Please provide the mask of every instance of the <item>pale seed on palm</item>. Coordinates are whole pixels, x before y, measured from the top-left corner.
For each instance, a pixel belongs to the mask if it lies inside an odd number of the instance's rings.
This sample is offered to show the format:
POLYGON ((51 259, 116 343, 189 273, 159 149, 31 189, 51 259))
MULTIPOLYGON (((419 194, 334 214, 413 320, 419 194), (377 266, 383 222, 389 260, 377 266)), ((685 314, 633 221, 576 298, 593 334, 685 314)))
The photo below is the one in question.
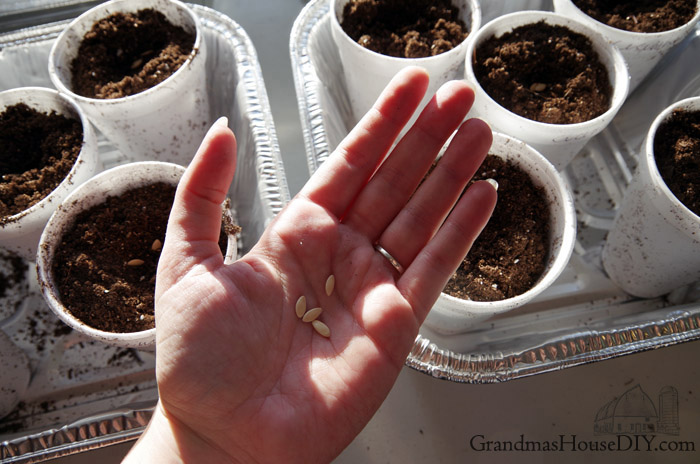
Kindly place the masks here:
POLYGON ((296 303, 295 310, 296 314, 298 318, 302 318, 306 311, 306 300, 305 296, 301 295, 303 296, 299 297, 296 303))
POLYGON ((327 279, 325 283, 325 292, 327 296, 331 295, 334 289, 335 283, 335 278, 333 274, 331 274, 327 279))
POLYGON ((322 336, 328 338, 330 337, 330 330, 328 326, 319 320, 315 320, 311 322, 311 323, 316 332, 322 336))
POLYGON ((304 322, 311 322, 317 319, 323 311, 321 307, 317 307, 312 309, 311 309, 304 314, 302 318, 303 323, 304 322))

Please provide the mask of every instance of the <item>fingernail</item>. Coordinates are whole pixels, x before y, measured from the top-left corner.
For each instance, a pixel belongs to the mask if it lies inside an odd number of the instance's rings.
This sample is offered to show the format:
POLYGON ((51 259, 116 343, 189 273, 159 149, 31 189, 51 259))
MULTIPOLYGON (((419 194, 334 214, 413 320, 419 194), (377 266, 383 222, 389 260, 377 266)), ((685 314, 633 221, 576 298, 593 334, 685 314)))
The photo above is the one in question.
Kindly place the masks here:
POLYGON ((228 127, 228 119, 226 116, 222 116, 218 118, 212 126, 212 128, 215 127, 228 127))
POLYGON ((473 90, 474 90, 474 85, 468 80, 464 78, 460 78, 462 79, 453 79, 458 82, 459 82, 473 90))
POLYGON ((494 179, 490 178, 485 180, 487 182, 497 191, 499 186, 498 182, 494 179))

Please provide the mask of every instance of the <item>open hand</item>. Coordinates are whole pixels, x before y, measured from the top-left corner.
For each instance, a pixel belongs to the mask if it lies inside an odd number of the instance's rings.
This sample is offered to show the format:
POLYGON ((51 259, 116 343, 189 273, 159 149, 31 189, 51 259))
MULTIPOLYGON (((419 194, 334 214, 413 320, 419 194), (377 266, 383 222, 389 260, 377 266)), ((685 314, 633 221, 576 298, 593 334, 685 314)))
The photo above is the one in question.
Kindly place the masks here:
POLYGON ((418 106, 427 88, 428 75, 416 67, 399 72, 375 105, 267 229, 250 253, 225 266, 217 244, 222 207, 235 171, 235 138, 222 122, 212 127, 178 187, 158 270, 156 294, 157 356, 156 370, 160 399, 150 426, 126 460, 160 462, 328 462, 343 450, 368 422, 391 389, 428 311, 490 216, 496 200, 496 190, 486 182, 475 182, 460 199, 460 194, 490 148, 491 132, 479 119, 462 122, 473 100, 473 91, 461 81, 444 84, 400 142, 393 143, 418 106), (295 315, 295 304, 304 295, 307 309, 322 307, 321 319, 331 331, 327 339, 295 315), (439 164, 416 190, 444 144, 457 131, 439 164), (374 248, 378 243, 400 263, 402 273, 374 248), (326 279, 333 274, 336 283, 330 296, 325 292, 326 279))

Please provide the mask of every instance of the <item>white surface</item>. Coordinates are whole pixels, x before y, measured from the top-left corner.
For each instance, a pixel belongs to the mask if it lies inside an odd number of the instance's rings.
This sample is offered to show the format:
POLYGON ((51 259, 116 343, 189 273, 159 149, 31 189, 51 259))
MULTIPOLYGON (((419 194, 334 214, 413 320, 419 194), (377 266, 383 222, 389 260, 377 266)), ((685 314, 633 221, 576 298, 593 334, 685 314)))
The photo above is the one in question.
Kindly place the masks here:
MULTIPOLYGON (((696 362, 700 351, 700 341, 676 346, 495 385, 468 385, 436 380, 406 367, 384 404, 366 428, 336 460, 334 464, 493 463, 511 462, 524 463, 594 462, 599 463, 700 463, 700 365, 696 362), (483 434, 486 440, 519 440, 521 433, 529 440, 558 440, 559 435, 583 441, 615 438, 610 436, 597 437, 593 433, 594 418, 601 407, 637 384, 658 404, 658 393, 664 386, 674 386, 678 391, 680 435, 676 437, 660 435, 655 439, 694 442, 696 452, 656 452, 638 451, 604 452, 477 452, 470 448, 470 437, 483 434)), ((289 0, 265 0, 261 2, 217 0, 211 6, 231 17, 244 28, 256 46, 271 104, 291 192, 296 194, 308 177, 288 50, 288 40, 292 24, 305 2, 289 0)), ((109 464, 118 462, 131 445, 126 444, 53 461, 62 464, 100 463, 109 464)))
MULTIPOLYGON (((436 380, 406 367, 384 404, 364 430, 333 463, 348 464, 557 463, 700 463, 700 365, 696 362, 700 349, 700 341, 675 346, 500 384, 486 385, 468 385, 436 380), (569 444, 575 437, 576 443, 616 440, 614 435, 595 436, 593 429, 596 415, 600 408, 639 384, 658 409, 658 394, 663 387, 672 386, 678 390, 680 434, 676 436, 658 434, 652 442, 652 450, 663 442, 694 443, 695 452, 648 451, 642 437, 639 451, 606 451, 520 452, 475 451, 470 446, 471 437, 485 436, 483 440, 517 442, 522 434, 529 441, 558 441, 561 434, 569 444)), ((54 461, 58 464, 117 463, 131 445, 119 445, 114 447, 54 461)))
POLYGON ((26 355, 4 332, 0 331, 0 349, 3 355, 0 359, 0 417, 4 416, 10 412, 19 402, 25 393, 30 381, 31 372, 28 359, 26 355))

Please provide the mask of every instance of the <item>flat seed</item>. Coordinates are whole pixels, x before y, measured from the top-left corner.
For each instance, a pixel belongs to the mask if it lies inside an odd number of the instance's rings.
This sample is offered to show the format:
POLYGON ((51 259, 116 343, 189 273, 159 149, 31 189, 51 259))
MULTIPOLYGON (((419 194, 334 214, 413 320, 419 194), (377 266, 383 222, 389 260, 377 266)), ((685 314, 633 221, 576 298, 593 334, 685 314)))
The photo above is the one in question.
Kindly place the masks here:
POLYGON ((302 318, 303 323, 304 322, 312 322, 318 318, 322 312, 323 311, 321 307, 318 307, 311 309, 304 314, 302 318))
POLYGON ((328 338, 330 337, 330 330, 328 326, 319 320, 313 320, 312 323, 313 327, 316 331, 318 333, 322 336, 328 338))
POLYGON ((144 261, 140 259, 133 259, 127 262, 128 267, 129 266, 140 266, 144 264, 144 261))
POLYGON ((327 279, 325 285, 325 292, 327 296, 331 295, 334 289, 335 283, 335 278, 333 274, 331 274, 327 279))
POLYGON ((152 242, 151 250, 154 251, 159 251, 162 247, 162 243, 159 239, 155 239, 153 243, 152 242))
POLYGON ((534 83, 530 86, 530 90, 536 92, 540 92, 546 89, 546 84, 542 83, 534 83))
POLYGON ((135 60, 131 65, 131 69, 133 70, 138 68, 143 62, 143 60, 139 58, 140 59, 135 60))
POLYGON ((305 296, 300 296, 296 303, 295 310, 295 311, 298 318, 302 318, 306 311, 306 300, 305 296))

